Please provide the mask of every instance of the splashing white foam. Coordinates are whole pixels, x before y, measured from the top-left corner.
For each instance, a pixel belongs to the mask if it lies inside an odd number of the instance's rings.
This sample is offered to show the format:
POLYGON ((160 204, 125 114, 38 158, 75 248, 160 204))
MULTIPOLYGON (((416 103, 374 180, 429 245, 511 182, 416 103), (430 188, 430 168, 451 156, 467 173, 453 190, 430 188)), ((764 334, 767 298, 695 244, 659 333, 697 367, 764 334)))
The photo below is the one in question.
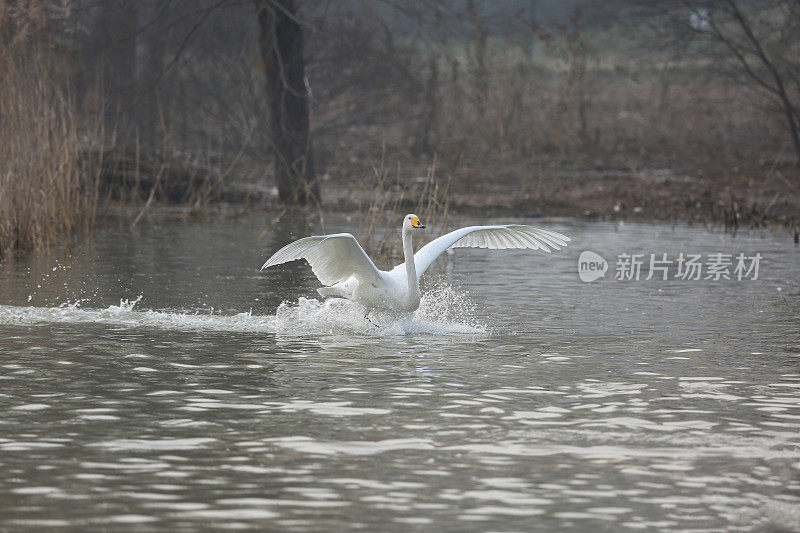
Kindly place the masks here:
POLYGON ((474 306, 466 296, 447 286, 440 286, 425 294, 422 299, 419 310, 412 314, 398 315, 367 310, 363 307, 347 300, 332 298, 323 301, 301 297, 297 303, 282 303, 273 315, 262 316, 245 313, 230 315, 216 315, 159 311, 141 311, 133 309, 143 296, 131 300, 125 299, 105 309, 82 309, 79 302, 53 307, 0 306, 0 325, 32 325, 46 323, 103 324, 141 328, 154 328, 181 331, 220 331, 298 335, 358 334, 384 336, 411 334, 454 335, 472 335, 486 333, 486 327, 474 320, 474 306))

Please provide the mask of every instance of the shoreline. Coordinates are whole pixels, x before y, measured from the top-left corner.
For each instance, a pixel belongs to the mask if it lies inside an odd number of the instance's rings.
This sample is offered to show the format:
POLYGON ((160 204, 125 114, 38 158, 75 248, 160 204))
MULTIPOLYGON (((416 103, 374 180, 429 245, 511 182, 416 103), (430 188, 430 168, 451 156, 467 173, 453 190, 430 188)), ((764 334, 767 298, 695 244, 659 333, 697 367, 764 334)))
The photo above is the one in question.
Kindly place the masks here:
MULTIPOLYGON (((760 203, 767 196, 743 204, 727 187, 716 195, 708 194, 699 183, 691 189, 678 187, 666 188, 655 198, 642 197, 636 189, 620 190, 619 178, 599 178, 608 188, 597 191, 597 180, 587 180, 563 195, 563 183, 549 183, 535 196, 524 187, 500 184, 482 192, 456 192, 449 194, 447 208, 450 215, 483 216, 505 216, 531 218, 562 217, 589 220, 698 225, 728 229, 763 228, 787 229, 789 234, 796 234, 800 223, 800 199, 790 194, 778 196, 777 200, 760 203), (727 192, 727 201, 722 199, 727 192)), ((281 214, 296 212, 316 213, 320 209, 326 212, 349 213, 364 212, 370 210, 370 192, 363 187, 323 184, 322 192, 324 200, 318 207, 290 207, 277 203, 277 196, 270 194, 267 187, 259 188, 260 192, 237 202, 220 201, 212 202, 201 209, 190 205, 172 205, 156 202, 148 208, 142 218, 195 220, 199 219, 236 218, 259 212, 281 214)), ((111 201, 101 211, 106 219, 131 220, 142 212, 143 205, 111 201)), ((408 191, 386 192, 391 211, 414 211, 419 204, 408 191)))

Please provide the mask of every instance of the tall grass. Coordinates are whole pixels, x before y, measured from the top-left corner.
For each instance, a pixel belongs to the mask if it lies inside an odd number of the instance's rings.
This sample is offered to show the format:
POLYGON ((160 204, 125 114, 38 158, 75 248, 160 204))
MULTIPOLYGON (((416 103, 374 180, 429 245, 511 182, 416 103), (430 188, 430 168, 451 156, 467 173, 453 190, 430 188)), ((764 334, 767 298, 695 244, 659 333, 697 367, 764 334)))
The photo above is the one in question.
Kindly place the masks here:
POLYGON ((374 180, 372 189, 355 211, 359 215, 356 233, 366 252, 388 267, 390 261, 402 257, 402 245, 398 228, 403 216, 411 211, 418 215, 431 233, 438 235, 447 229, 449 222, 449 189, 452 175, 442 179, 436 177, 436 160, 428 167, 427 175, 418 177, 410 183, 401 181, 399 169, 393 180, 391 170, 386 165, 385 152, 379 164, 373 166, 374 180))
POLYGON ((71 99, 66 77, 59 74, 57 50, 44 38, 47 23, 42 6, 34 2, 15 4, 0 0, 0 140, 0 255, 11 250, 39 249, 51 242, 70 236, 93 225, 96 221, 98 200, 98 161, 81 157, 82 140, 75 108, 71 99))

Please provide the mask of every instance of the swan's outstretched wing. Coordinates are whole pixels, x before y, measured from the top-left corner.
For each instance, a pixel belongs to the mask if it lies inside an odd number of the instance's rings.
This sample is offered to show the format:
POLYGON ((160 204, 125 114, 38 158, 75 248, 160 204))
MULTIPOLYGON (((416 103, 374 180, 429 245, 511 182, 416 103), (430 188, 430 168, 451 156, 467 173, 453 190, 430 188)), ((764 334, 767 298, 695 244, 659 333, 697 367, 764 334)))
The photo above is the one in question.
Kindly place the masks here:
POLYGON ((556 232, 526 225, 512 225, 482 226, 475 226, 462 228, 439 237, 421 248, 414 256, 417 275, 421 276, 440 254, 450 248, 469 247, 496 249, 526 249, 541 250, 548 253, 553 249, 558 250, 571 240, 566 236, 556 232))
POLYGON ((380 281, 380 273, 353 235, 346 233, 307 237, 288 244, 273 254, 262 266, 262 270, 271 266, 304 258, 310 265, 314 274, 325 285, 333 285, 355 276, 360 282, 376 284, 380 281))

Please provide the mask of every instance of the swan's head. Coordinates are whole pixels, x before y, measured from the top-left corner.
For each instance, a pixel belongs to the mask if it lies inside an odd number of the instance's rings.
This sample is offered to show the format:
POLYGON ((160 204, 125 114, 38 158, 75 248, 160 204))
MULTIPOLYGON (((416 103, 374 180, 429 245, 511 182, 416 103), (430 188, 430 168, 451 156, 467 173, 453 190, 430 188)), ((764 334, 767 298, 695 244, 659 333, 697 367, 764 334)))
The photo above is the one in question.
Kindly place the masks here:
POLYGON ((408 214, 404 219, 403 225, 403 229, 420 229, 425 227, 421 222, 418 216, 414 214, 408 214))

